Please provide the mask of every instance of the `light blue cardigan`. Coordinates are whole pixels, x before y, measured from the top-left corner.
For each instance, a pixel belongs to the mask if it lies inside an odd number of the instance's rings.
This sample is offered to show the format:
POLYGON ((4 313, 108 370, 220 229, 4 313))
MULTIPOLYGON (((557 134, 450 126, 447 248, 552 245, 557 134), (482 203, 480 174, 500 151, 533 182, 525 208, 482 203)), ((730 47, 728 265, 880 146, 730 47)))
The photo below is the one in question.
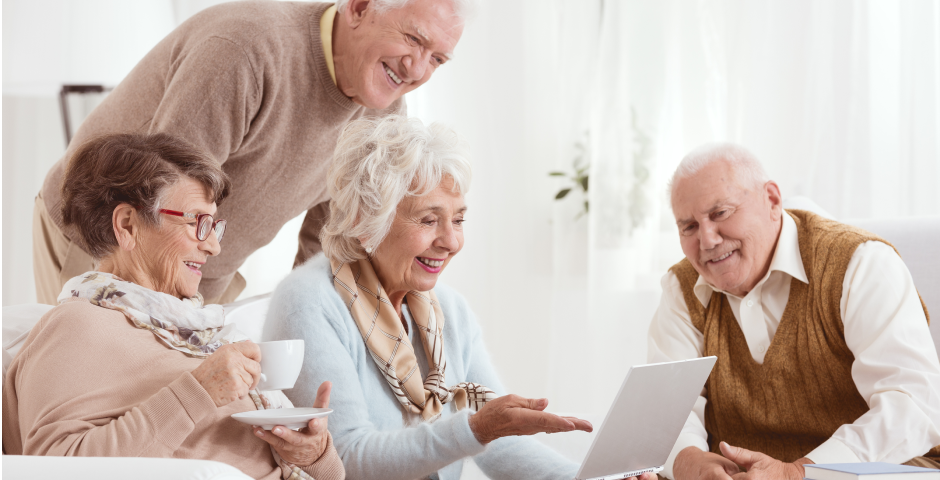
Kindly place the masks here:
MULTIPOLYGON (((411 480, 428 476, 445 480, 459 480, 464 458, 470 456, 491 479, 573 479, 579 467, 533 439, 524 437, 505 437, 484 446, 477 441, 469 427, 469 410, 456 412, 452 404, 445 405, 444 412, 437 421, 405 427, 406 414, 368 353, 363 340, 348 310, 334 288, 329 262, 322 253, 295 270, 274 291, 264 330, 264 340, 305 339, 304 366, 294 389, 285 392, 295 406, 311 406, 320 383, 328 379, 333 385, 330 406, 334 411, 329 418, 329 429, 349 479, 411 480)), ((448 385, 469 381, 486 385, 501 395, 505 393, 492 365, 476 320, 464 298, 451 289, 439 283, 434 289, 445 315, 444 344, 447 363, 446 380, 448 385)), ((413 322, 404 307, 409 325, 409 333, 422 374, 428 372, 428 363, 420 340, 415 343, 413 322)))

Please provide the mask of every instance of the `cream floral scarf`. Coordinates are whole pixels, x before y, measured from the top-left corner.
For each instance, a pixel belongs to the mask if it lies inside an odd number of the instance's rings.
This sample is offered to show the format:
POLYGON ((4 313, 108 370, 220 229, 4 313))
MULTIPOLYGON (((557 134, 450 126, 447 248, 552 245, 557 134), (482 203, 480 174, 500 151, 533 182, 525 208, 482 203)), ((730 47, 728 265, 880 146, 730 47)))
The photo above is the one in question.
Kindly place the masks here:
POLYGON ((444 315, 433 291, 425 292, 410 291, 406 299, 424 347, 430 370, 425 379, 421 380, 414 351, 403 325, 368 260, 351 263, 331 262, 334 285, 353 317, 372 357, 398 400, 407 411, 420 415, 427 421, 432 421, 439 417, 445 404, 453 401, 459 410, 467 407, 476 412, 488 401, 497 397, 493 391, 482 385, 466 382, 448 388, 445 383, 446 361, 443 342, 444 315))
MULTIPOLYGON (((224 311, 221 305, 204 305, 202 296, 197 293, 196 297, 182 299, 146 288, 124 280, 112 274, 92 271, 70 279, 65 285, 57 300, 61 303, 72 298, 80 298, 100 307, 120 311, 133 326, 151 331, 161 343, 190 357, 206 358, 223 345, 248 340, 247 336, 235 328, 234 324, 225 325, 224 311)), ((258 410, 289 408, 294 406, 282 391, 263 391, 254 390, 248 393, 258 410)), ((282 478, 290 480, 315 480, 298 467, 283 460, 272 447, 271 452, 282 472, 282 478)))
POLYGON ((223 345, 249 339, 231 325, 225 327, 222 305, 203 305, 202 296, 197 293, 196 297, 181 299, 174 296, 152 290, 122 279, 112 274, 92 271, 70 279, 65 285, 57 300, 61 303, 70 298, 82 298, 97 306, 120 311, 135 327, 149 330, 166 346, 192 357, 205 358, 223 345))

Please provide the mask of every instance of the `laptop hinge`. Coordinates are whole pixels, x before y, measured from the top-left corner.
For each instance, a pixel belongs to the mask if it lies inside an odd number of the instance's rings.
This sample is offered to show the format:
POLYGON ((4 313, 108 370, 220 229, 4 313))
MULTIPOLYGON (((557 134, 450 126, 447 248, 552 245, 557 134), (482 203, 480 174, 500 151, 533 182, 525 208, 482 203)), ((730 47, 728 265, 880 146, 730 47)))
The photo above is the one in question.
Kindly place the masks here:
POLYGON ((622 480, 627 478, 634 477, 638 476, 644 473, 658 473, 664 469, 663 465, 662 466, 654 467, 630 472, 626 472, 609 475, 607 475, 600 477, 594 477, 582 479, 576 479, 579 480, 622 480))

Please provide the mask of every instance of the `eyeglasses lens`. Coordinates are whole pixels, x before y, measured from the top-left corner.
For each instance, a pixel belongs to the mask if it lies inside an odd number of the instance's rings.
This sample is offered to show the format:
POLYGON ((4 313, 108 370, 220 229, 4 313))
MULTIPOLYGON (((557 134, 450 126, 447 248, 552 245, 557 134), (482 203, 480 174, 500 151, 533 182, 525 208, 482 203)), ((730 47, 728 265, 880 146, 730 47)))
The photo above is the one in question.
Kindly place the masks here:
POLYGON ((225 231, 226 223, 224 220, 221 220, 215 223, 215 229, 217 240, 217 241, 221 242, 221 240, 225 231))
POLYGON ((212 226, 212 217, 207 215, 199 218, 197 233, 197 237, 201 242, 207 239, 212 226))

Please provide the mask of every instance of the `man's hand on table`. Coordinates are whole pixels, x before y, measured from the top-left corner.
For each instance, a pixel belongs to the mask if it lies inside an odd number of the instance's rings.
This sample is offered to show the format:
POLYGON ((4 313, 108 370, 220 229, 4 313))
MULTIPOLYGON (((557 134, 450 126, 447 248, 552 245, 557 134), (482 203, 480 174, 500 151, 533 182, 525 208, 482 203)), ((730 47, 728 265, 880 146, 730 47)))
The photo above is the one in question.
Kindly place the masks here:
MULTIPOLYGON (((295 431, 289 429, 283 426, 277 426, 268 432, 259 427, 253 427, 255 435, 271 445, 281 458, 291 464, 302 467, 308 466, 320 459, 329 443, 327 426, 328 418, 316 418, 310 420, 305 428, 295 431)), ((313 404, 313 408, 328 408, 330 399, 331 383, 327 381, 321 384, 313 404)))
POLYGON ((705 452, 698 448, 690 446, 679 452, 674 461, 673 472, 676 480, 731 480, 732 476, 740 474, 741 470, 736 463, 722 456, 709 452, 705 452))
POLYGON ((790 463, 780 461, 762 453, 732 446, 722 441, 719 448, 727 459, 744 468, 747 471, 732 475, 732 480, 802 480, 806 474, 803 464, 815 463, 805 457, 790 463))

